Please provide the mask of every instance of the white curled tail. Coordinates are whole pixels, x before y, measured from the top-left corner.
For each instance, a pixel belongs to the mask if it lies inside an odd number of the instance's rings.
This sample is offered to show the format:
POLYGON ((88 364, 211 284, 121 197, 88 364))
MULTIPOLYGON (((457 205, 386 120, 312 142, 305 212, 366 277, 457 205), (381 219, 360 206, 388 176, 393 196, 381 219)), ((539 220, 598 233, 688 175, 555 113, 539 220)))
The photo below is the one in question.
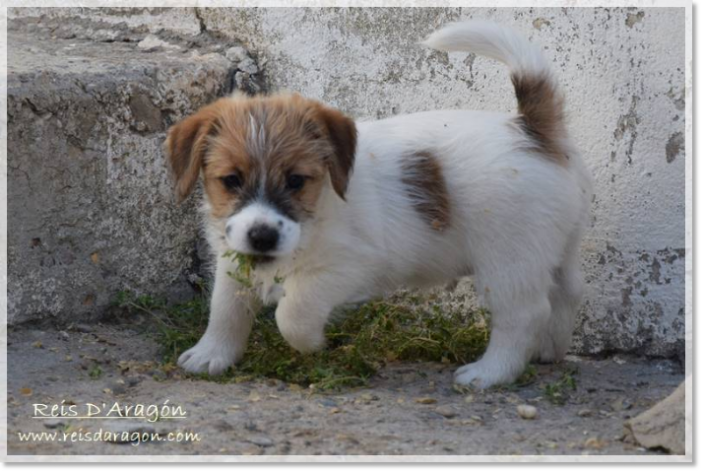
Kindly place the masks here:
POLYGON ((470 52, 497 60, 507 65, 510 71, 517 99, 519 115, 518 124, 524 133, 529 136, 537 150, 558 161, 568 160, 564 111, 564 101, 545 58, 540 49, 513 30, 490 22, 480 21, 468 21, 449 25, 430 35, 422 44, 435 49, 448 52, 461 51, 470 52))

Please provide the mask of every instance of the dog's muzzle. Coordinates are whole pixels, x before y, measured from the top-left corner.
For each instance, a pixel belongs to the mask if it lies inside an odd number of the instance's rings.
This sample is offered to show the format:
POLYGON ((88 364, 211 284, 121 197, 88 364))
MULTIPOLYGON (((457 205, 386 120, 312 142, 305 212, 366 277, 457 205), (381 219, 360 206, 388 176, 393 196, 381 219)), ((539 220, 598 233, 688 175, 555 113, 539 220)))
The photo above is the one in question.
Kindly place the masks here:
POLYGON ((225 238, 228 245, 232 250, 245 254, 273 257, 285 255, 293 252, 298 245, 300 238, 300 225, 265 203, 258 202, 250 204, 228 219, 225 228, 225 238))
POLYGON ((275 250, 278 244, 279 238, 279 234, 278 230, 267 225, 254 225, 247 233, 249 244, 255 251, 263 253, 275 250))

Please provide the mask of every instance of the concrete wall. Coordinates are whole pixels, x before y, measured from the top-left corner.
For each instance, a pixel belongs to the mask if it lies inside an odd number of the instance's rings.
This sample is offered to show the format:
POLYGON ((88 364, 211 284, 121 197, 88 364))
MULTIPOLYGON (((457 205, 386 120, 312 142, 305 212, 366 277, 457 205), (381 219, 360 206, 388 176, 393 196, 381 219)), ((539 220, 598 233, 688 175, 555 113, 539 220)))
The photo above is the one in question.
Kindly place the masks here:
MULTIPOLYGON (((593 172, 596 183, 592 225, 583 246, 583 258, 588 284, 586 299, 578 324, 576 351, 587 353, 622 350, 665 356, 682 353, 684 328, 684 17, 684 9, 643 8, 424 9, 189 9, 170 10, 66 9, 52 11, 50 15, 82 17, 113 25, 119 22, 156 31, 166 27, 182 34, 204 31, 242 42, 255 56, 270 89, 291 89, 327 102, 360 119, 377 118, 429 109, 459 108, 515 110, 515 101, 506 69, 492 61, 461 53, 443 54, 420 49, 415 42, 446 22, 471 18, 489 19, 515 27, 543 46, 567 95, 570 127, 593 172)), ((10 15, 35 15, 39 10, 24 10, 10 15)))
POLYGON ((195 198, 178 207, 173 196, 172 184, 162 150, 168 126, 239 85, 246 88, 250 81, 243 81, 239 63, 226 58, 226 45, 203 34, 197 42, 156 40, 149 45, 148 32, 138 33, 123 26, 99 27, 84 21, 58 19, 41 21, 14 18, 8 29, 9 69, 8 92, 8 275, 8 318, 10 323, 57 319, 63 322, 100 319, 122 290, 179 299, 190 298, 201 274, 195 198))

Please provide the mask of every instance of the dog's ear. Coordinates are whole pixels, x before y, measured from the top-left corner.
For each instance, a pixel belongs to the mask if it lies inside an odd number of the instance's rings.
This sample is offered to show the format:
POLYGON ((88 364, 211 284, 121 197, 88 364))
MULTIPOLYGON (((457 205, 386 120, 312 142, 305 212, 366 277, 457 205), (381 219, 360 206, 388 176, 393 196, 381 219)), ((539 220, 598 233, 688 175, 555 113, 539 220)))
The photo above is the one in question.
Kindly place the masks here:
POLYGON ((180 204, 192 191, 198 179, 207 149, 209 137, 216 133, 216 124, 218 116, 219 104, 216 102, 202 109, 174 125, 169 129, 165 147, 171 169, 174 175, 176 196, 180 204))
POLYGON ((330 142, 334 151, 334 155, 329 157, 328 166, 333 188, 340 197, 344 199, 353 168, 355 156, 357 139, 357 130, 353 120, 337 110, 320 105, 316 114, 325 136, 330 142))

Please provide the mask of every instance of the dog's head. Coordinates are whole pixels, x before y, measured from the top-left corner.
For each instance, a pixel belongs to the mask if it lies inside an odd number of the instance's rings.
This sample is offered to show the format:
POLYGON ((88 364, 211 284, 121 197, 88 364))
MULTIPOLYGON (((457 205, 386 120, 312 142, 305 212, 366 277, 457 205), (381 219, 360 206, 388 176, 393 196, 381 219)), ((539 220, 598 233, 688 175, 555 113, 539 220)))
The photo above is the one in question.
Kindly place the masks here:
POLYGON ((203 108, 169 129, 166 148, 175 179, 177 195, 180 201, 190 195, 201 173, 211 218, 220 223, 227 245, 235 251, 268 259, 292 253, 299 245, 302 225, 313 218, 323 195, 336 195, 343 199, 353 167, 356 142, 356 129, 353 121, 336 110, 295 94, 250 98, 238 96, 221 99, 203 108), (334 193, 324 192, 329 185, 334 193))

